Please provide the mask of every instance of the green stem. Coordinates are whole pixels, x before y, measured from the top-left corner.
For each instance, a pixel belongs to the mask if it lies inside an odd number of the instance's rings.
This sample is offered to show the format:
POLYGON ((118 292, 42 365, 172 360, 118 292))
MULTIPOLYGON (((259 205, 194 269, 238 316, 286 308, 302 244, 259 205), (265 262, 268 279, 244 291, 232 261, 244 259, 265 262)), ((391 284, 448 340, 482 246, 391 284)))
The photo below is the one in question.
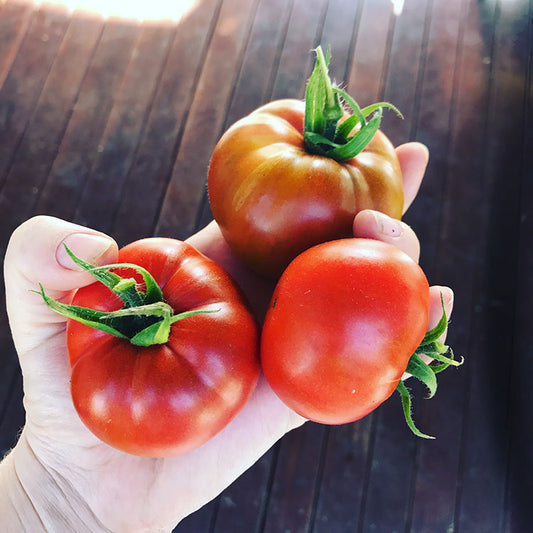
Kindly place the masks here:
POLYGON ((76 264, 86 271, 111 290, 123 301, 124 305, 121 309, 110 312, 105 312, 79 306, 63 304, 47 296, 41 284, 39 293, 49 308, 67 318, 75 320, 91 327, 121 338, 127 339, 133 344, 140 346, 150 346, 156 344, 163 344, 168 341, 171 325, 179 320, 202 313, 216 312, 219 310, 194 310, 174 315, 171 306, 164 302, 162 292, 152 275, 142 267, 128 263, 122 263, 103 266, 94 266, 78 258, 65 246, 67 252, 76 264), (139 290, 135 278, 123 278, 111 271, 117 269, 129 269, 138 272, 142 277, 145 284, 145 291, 139 290))
POLYGON ((329 76, 328 68, 329 58, 329 51, 328 54, 328 60, 325 58, 321 47, 319 46, 316 51, 317 55, 317 62, 319 66, 319 70, 321 79, 321 83, 324 89, 324 106, 323 110, 325 122, 323 136, 329 139, 335 137, 338 122, 344 113, 339 101, 338 95, 335 91, 329 76))
POLYGON ((314 69, 307 85, 305 98, 306 102, 304 126, 304 146, 309 153, 325 156, 341 162, 353 158, 366 147, 376 132, 380 125, 383 108, 392 108, 401 118, 401 113, 391 104, 383 102, 369 106, 361 110, 358 104, 345 92, 332 83, 328 73, 330 53, 325 57, 322 49, 319 45, 316 50, 316 60, 314 69), (351 116, 347 117, 341 99, 345 102, 352 112, 351 116))
MULTIPOLYGON (((441 336, 445 331, 448 323, 443 300, 441 294, 442 314, 438 324, 431 330, 427 332, 419 346, 411 356, 405 371, 425 384, 428 389, 428 399, 435 395, 437 388, 436 374, 444 370, 450 366, 460 366, 463 362, 463 358, 459 360, 454 359, 453 351, 439 340, 441 336), (421 359, 420 355, 426 355, 432 359, 431 363, 426 363, 421 359)), ((399 381, 397 388, 401 398, 404 414, 407 423, 412 432, 417 436, 429 439, 435 438, 421 432, 415 425, 411 413, 412 398, 411 394, 403 382, 399 381)))

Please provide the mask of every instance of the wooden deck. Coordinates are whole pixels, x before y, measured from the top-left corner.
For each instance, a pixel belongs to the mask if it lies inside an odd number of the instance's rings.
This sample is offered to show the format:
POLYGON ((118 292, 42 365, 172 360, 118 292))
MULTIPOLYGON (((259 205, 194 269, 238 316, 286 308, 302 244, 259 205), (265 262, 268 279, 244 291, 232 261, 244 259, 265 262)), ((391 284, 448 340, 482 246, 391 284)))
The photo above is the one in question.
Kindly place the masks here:
MULTIPOLYGON (((8 237, 17 225, 37 212, 54 215, 106 231, 122 244, 151 234, 185 238, 211 219, 206 193, 206 170, 212 149, 226 126, 266 101, 282 97, 302 97, 313 59, 310 50, 320 43, 333 49, 332 73, 362 105, 384 99, 396 104, 406 117, 402 122, 388 113, 382 127, 395 143, 418 139, 429 146, 432 158, 420 194, 404 219, 416 229, 422 244, 421 263, 432 283, 451 285, 457 298, 448 341, 466 358, 463 367, 443 373, 435 400, 416 403, 416 417, 423 429, 437 436, 431 443, 413 437, 403 424, 399 403, 392 400, 358 423, 333 428, 310 423, 286 436, 217 499, 181 523, 176 533, 325 532, 523 533, 530 530, 533 512, 533 328, 529 323, 533 298, 533 88, 532 84, 533 2, 528 0, 406 0, 401 16, 394 16, 390 0, 190 0, 190 10, 165 22, 137 21, 9 0, 0 3, 0 250, 3 258, 8 237)), ((24 421, 21 376, 9 331, 2 297, 0 325, 0 454, 11 448, 24 421)))

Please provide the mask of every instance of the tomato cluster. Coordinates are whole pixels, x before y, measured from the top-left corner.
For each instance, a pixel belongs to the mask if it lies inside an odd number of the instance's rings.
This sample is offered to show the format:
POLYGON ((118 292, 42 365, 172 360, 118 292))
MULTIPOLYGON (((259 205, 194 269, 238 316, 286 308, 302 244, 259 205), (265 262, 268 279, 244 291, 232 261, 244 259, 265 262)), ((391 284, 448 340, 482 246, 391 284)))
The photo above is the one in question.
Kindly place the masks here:
POLYGON ((403 206, 402 175, 393 145, 378 128, 385 102, 360 109, 354 100, 330 81, 327 72, 328 58, 317 48, 317 62, 307 88, 306 101, 284 100, 266 104, 228 129, 215 148, 208 173, 209 196, 214 217, 231 249, 251 268, 278 281, 261 333, 239 288, 224 269, 187 244, 173 239, 145 239, 128 245, 119 252, 119 263, 101 267, 90 266, 71 254, 74 261, 99 281, 76 292, 71 306, 57 302, 41 291, 47 305, 68 318, 67 342, 71 372, 71 393, 76 410, 87 427, 104 442, 132 454, 156 457, 182 453, 201 445, 227 425, 246 403, 254 389, 262 367, 271 388, 290 407, 308 419, 329 424, 349 423, 366 415, 398 389, 402 397, 406 419, 413 432, 422 436, 410 417, 410 397, 400 378, 406 370, 424 381, 434 395, 436 373, 454 362, 438 339, 446 327, 446 315, 435 329, 427 334, 429 291, 428 281, 419 266, 396 247, 377 241, 350 238, 355 213, 371 207, 400 219, 403 206), (421 361, 420 353, 432 356, 439 364, 431 366, 421 361), (352 109, 347 115, 341 100, 352 109))

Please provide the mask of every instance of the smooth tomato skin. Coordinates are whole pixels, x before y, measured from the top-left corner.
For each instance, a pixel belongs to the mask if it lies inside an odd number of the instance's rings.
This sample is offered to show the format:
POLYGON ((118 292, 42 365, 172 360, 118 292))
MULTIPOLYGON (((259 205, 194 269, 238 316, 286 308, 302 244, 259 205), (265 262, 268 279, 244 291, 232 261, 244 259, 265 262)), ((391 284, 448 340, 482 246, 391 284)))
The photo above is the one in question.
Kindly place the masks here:
POLYGON ((320 244, 299 255, 289 266, 277 284, 263 327, 261 341, 261 362, 266 379, 283 402, 299 414, 311 420, 326 424, 341 424, 358 420, 373 410, 391 395, 406 368, 409 359, 424 337, 428 325, 429 285, 421 268, 406 254, 394 246, 375 240, 351 238, 320 244))
MULTIPOLYGON (((104 442, 130 454, 153 457, 171 456, 186 452, 204 443, 226 426, 245 404, 255 388, 260 373, 258 326, 235 283, 222 268, 189 245, 178 240, 153 238, 138 241, 119 250, 119 261, 140 265, 151 273, 162 289, 164 299, 177 313, 193 310, 216 310, 216 312, 198 314, 173 323, 167 344, 147 347, 135 346, 127 341, 69 319, 67 326, 67 343, 71 368, 71 393, 76 410, 87 427, 104 442)), ((72 304, 107 311, 118 309, 124 305, 113 293, 99 282, 76 291, 72 304)), ((123 269, 115 272, 142 281, 137 273, 123 269)))
POLYGON ((403 210, 403 190, 401 169, 393 146, 384 134, 379 130, 364 150, 355 157, 342 163, 326 157, 308 154, 304 147, 303 133, 305 106, 303 101, 288 99, 268 103, 237 122, 224 133, 214 150, 208 171, 208 188, 212 213, 228 243, 244 262, 263 275, 276 278, 296 255, 315 244, 352 235, 352 225, 355 214, 364 209, 375 209, 399 219, 403 210))

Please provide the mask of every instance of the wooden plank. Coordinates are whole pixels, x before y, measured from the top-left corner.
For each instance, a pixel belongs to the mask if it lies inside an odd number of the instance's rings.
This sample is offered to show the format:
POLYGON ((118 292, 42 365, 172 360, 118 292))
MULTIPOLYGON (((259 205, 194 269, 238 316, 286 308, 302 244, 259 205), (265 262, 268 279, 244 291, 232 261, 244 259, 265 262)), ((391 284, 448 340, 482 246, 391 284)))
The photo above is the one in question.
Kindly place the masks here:
MULTIPOLYGON (((487 125, 479 186, 486 208, 476 222, 483 230, 477 252, 482 264, 477 276, 473 301, 475 313, 472 323, 472 334, 468 355, 470 359, 462 452, 460 506, 458 514, 459 527, 467 529, 472 527, 503 531, 506 509, 521 503, 519 512, 531 512, 522 500, 506 501, 509 453, 509 422, 515 385, 510 373, 522 355, 515 351, 516 327, 516 302, 525 288, 519 281, 517 265, 520 254, 521 205, 523 185, 532 176, 523 166, 526 147, 524 133, 531 44, 528 34, 530 7, 526 1, 511 6, 502 4, 494 12, 493 33, 489 33, 486 50, 491 51, 489 97, 484 113, 487 125)), ((482 20, 487 7, 481 6, 480 13, 482 20)), ((528 438, 519 431, 517 437, 528 438)))
MULTIPOLYGON (((455 517, 449 516, 447 521, 460 530, 471 527, 498 530, 497 522, 490 522, 500 506, 490 498, 490 486, 501 481, 500 472, 490 467, 484 472, 478 471, 464 453, 470 439, 477 443, 474 453, 487 458, 493 449, 493 439, 479 429, 487 423, 486 412, 482 409, 474 413, 469 405, 472 393, 473 372, 486 357, 485 329, 480 322, 480 275, 483 271, 485 262, 483 248, 489 237, 486 224, 489 217, 490 203, 486 194, 486 182, 483 170, 487 138, 487 111, 490 107, 491 61, 486 57, 492 46, 491 28, 494 22, 494 11, 488 11, 475 2, 468 2, 464 11, 464 26, 456 87, 456 100, 453 116, 449 150, 446 156, 446 187, 442 210, 442 227, 440 231, 440 251, 435 260, 434 277, 452 286, 456 293, 453 320, 448 339, 458 353, 465 356, 465 364, 459 371, 447 376, 440 386, 438 404, 433 407, 435 424, 444 419, 448 428, 452 425, 458 428, 454 431, 460 439, 458 472, 445 473, 444 480, 448 493, 447 501, 439 500, 436 511, 438 519, 443 523, 442 508, 455 506, 455 517), (471 496, 463 497, 472 490, 471 496)), ((442 470, 438 467, 432 480, 427 472, 422 474, 419 490, 415 495, 418 510, 413 519, 419 530, 427 526, 429 507, 424 501, 424 493, 442 470)), ((421 470, 436 463, 423 449, 421 455, 421 470)), ((454 456, 458 453, 455 447, 452 452, 454 456)), ((427 416, 423 409, 421 415, 427 416)))
POLYGON ((313 521, 315 496, 319 479, 322 450, 326 434, 324 425, 309 422, 285 436, 280 443, 279 454, 272 486, 269 496, 263 531, 267 533, 276 533, 282 531, 307 531, 313 521))
POLYGON ((116 94, 119 89, 135 43, 140 30, 138 24, 126 23, 115 19, 107 21, 83 81, 78 98, 72 110, 71 116, 37 205, 37 211, 70 220, 73 218, 89 173, 97 158, 101 144, 101 140, 116 94))
MULTIPOLYGON (((533 251, 531 245, 531 236, 533 232, 533 181, 530 176, 533 165, 533 95, 530 89, 533 85, 533 67, 531 54, 529 60, 523 58, 527 68, 525 105, 521 165, 521 179, 520 190, 521 202, 519 214, 520 222, 518 241, 515 323, 514 336, 515 341, 512 349, 513 359, 511 365, 509 409, 510 445, 507 491, 505 495, 506 514, 505 519, 505 532, 510 533, 528 530, 533 520, 533 509, 531 505, 531 494, 533 494, 533 448, 531 444, 531 428, 533 428, 533 389, 530 382, 530 377, 533 372, 533 359, 530 354, 533 343, 533 330, 530 323, 530 309, 533 298, 533 251)), ((525 51, 533 49, 533 6, 530 1, 528 37, 530 44, 521 50, 525 51)))
MULTIPOLYGON (((5 415, 9 416, 6 408, 13 390, 13 383, 16 375, 20 374, 20 369, 16 352, 13 343, 10 329, 7 318, 5 298, 5 285, 3 280, 1 286, 2 294, 0 301, 0 341, 2 348, 0 355, 0 364, 2 368, 0 375, 0 424, 5 415)), ((12 439, 13 435, 6 434, 6 439, 12 439)), ((2 457, 0 450, 0 458, 2 457)))
MULTIPOLYGON (((0 197, 0 211, 4 220, 0 230, 0 248, 3 254, 10 234, 18 224, 33 214, 38 194, 55 154, 72 106, 75 99, 95 42, 98 37, 98 25, 75 20, 70 24, 62 40, 32 115, 28 122, 7 176, 0 197)), ((21 376, 7 321, 2 321, 0 328, 0 338, 4 348, 2 352, 2 375, 0 379, 0 399, 7 402, 7 396, 14 392, 10 384, 21 376)), ((20 416, 14 419, 20 410, 10 407, 6 414, 3 422, 6 439, 14 442, 21 420, 20 416), (14 430, 10 436, 8 428, 14 430)), ((2 315, 5 316, 5 300, 2 295, 2 315)), ((17 396, 9 401, 15 405, 21 398, 17 396)), ((25 85, 24 75, 17 83, 25 85)), ((20 16, 23 20, 27 12, 21 12, 20 16)), ((49 45, 55 49, 57 43, 53 42, 49 45)))
MULTIPOLYGON (((270 484, 273 465, 276 464, 279 446, 275 446, 258 460, 255 464, 223 492, 217 500, 218 505, 214 514, 214 530, 221 533, 228 532, 248 532, 261 530, 261 525, 270 493, 270 484)), ((191 533, 198 531, 198 529, 190 529, 191 533)))
POLYGON ((318 45, 318 41, 322 33, 327 7, 327 0, 311 0, 305 1, 295 0, 293 6, 286 38, 280 58, 279 65, 273 88, 271 99, 292 98, 303 98, 305 93, 305 86, 314 64, 314 57, 311 51, 318 45))
POLYGON ((371 426, 373 417, 366 417, 358 422, 330 428, 327 434, 327 446, 323 457, 324 467, 319 489, 316 506, 316 513, 313 532, 322 533, 343 533, 347 531, 356 531, 359 526, 364 515, 366 480, 369 470, 369 457, 370 449, 373 444, 371 426))
POLYGON ((364 0, 330 0, 328 3, 322 32, 319 39, 319 43, 325 52, 329 48, 331 49, 332 57, 329 68, 330 77, 336 83, 342 87, 347 83, 348 79, 352 56, 359 28, 361 16, 361 12, 364 4, 364 0))
POLYGON ((280 54, 287 35, 287 28, 290 18, 292 4, 286 0, 260 0, 255 17, 249 41, 244 56, 242 65, 236 83, 232 98, 223 127, 223 132, 232 124, 261 105, 272 99, 272 83, 277 70, 280 54))
POLYGON ((30 23, 32 13, 34 8, 30 2, 9 1, 2 5, 0 12, 0 87, 2 86, 7 75, 18 52, 19 47, 30 23))
POLYGON ((82 198, 73 220, 79 223, 109 233, 113 228, 114 215, 121 198, 128 174, 131 169, 156 89, 173 34, 174 27, 169 24, 161 24, 143 23, 122 81, 115 95, 105 129, 99 143, 98 153, 91 170, 85 180, 82 198))
POLYGON ((16 57, 0 91, 0 188, 2 187, 18 146, 38 99, 69 23, 69 17, 64 13, 60 11, 49 12, 42 9, 32 13, 31 21, 18 50, 16 57))
POLYGON ((230 100, 235 79, 237 75, 255 11, 256 1, 240 0, 225 0, 221 8, 219 17, 196 89, 171 177, 163 202, 155 233, 159 235, 170 235, 182 239, 191 235, 195 228, 195 221, 202 202, 210 157, 222 129, 226 110, 230 100))
MULTIPOLYGON (((456 142, 463 132, 461 114, 464 109, 473 114, 471 125, 477 124, 480 132, 484 132, 484 123, 479 124, 479 112, 484 113, 486 69, 481 61, 470 64, 479 50, 463 39, 473 36, 466 31, 466 23, 475 21, 466 10, 468 4, 447 5, 434 4, 433 8, 417 133, 417 137, 429 146, 432 160, 420 196, 419 211, 412 214, 425 248, 421 261, 432 283, 450 284, 457 293, 453 324, 448 339, 458 354, 470 355, 467 351, 469 331, 471 289, 477 266, 472 263, 467 248, 459 252, 461 234, 481 221, 473 219, 477 213, 471 208, 479 203, 479 197, 466 184, 471 176, 469 171, 476 162, 471 156, 459 161, 452 171, 451 166, 455 159, 456 142), (475 83, 480 90, 473 93, 460 83, 475 83), (449 59, 449 50, 454 49, 454 55, 449 59)), ((439 377, 439 388, 436 398, 430 402, 419 401, 415 411, 420 424, 429 433, 436 436, 436 441, 418 441, 416 475, 412 490, 412 505, 409 524, 413 531, 442 530, 455 527, 459 486, 461 482, 460 464, 467 375, 469 371, 468 363, 456 372, 452 369, 439 377)), ((469 150, 476 153, 471 145, 469 150)))
MULTIPOLYGON (((279 57, 287 30, 292 4, 286 0, 260 0, 258 5, 249 40, 230 103, 219 137, 230 126, 235 122, 272 98, 273 82, 278 67, 279 57)), ((208 198, 207 190, 205 190, 196 223, 195 231, 205 226, 213 219, 208 198)))
POLYGON ((384 78, 386 71, 383 67, 386 62, 390 47, 390 39, 393 26, 391 3, 387 0, 365 0, 362 11, 354 50, 347 80, 347 91, 362 107, 380 100, 382 95, 384 78))
POLYGON ((22 377, 20 373, 15 373, 9 391, 9 395, 7 401, 3 404, 4 408, 4 412, 0 414, 0 459, 2 459, 9 450, 16 444, 20 431, 24 425, 25 421, 25 413, 22 400, 23 396, 22 377))
MULTIPOLYGON (((382 124, 382 129, 395 145, 414 140, 416 130, 418 106, 420 102, 420 93, 427 60, 426 48, 431 17, 432 2, 425 0, 420 0, 416 2, 405 2, 401 15, 393 18, 391 23, 395 27, 391 39, 391 50, 384 82, 383 100, 390 102, 400 109, 404 116, 403 120, 399 119, 390 111, 385 112, 382 124)), ((451 30, 450 41, 456 36, 451 30)), ((453 59, 453 47, 449 53, 453 59)))
POLYGON ((2 104, 0 111, 0 188, 5 180, 5 175, 9 168, 28 121, 31 116, 69 23, 69 18, 66 13, 59 11, 49 12, 43 9, 33 12, 28 28, 21 43, 16 57, 0 91, 0 100, 2 104))
POLYGON ((136 156, 127 180, 114 222, 113 234, 119 243, 124 244, 133 240, 152 235, 182 137, 199 76, 218 16, 220 0, 210 0, 203 2, 193 11, 178 22, 173 42, 165 65, 136 156), (146 185, 149 181, 151 194, 146 195, 146 185))
MULTIPOLYGON (((37 200, 55 156, 84 76, 94 48, 99 36, 101 24, 98 20, 82 20, 76 17, 68 27, 46 80, 32 116, 28 122, 5 180, 0 198, 0 209, 7 222, 0 228, 0 239, 5 242, 15 227, 33 214, 37 200)), ((20 82, 24 85, 28 82, 23 78, 20 82)))
POLYGON ((173 533, 207 533, 213 531, 213 522, 217 512, 219 501, 217 498, 206 505, 196 512, 188 516, 183 520, 173 529, 173 533))
POLYGON ((437 253, 443 191, 445 180, 444 172, 446 168, 450 138, 452 111, 457 69, 456 65, 458 50, 458 42, 462 29, 465 0, 453 0, 449 2, 440 2, 429 4, 432 6, 426 45, 427 49, 419 81, 421 85, 419 99, 415 104, 413 128, 411 132, 411 138, 422 142, 429 148, 430 158, 425 177, 416 200, 416 209, 409 210, 406 220, 414 227, 423 246, 421 250, 420 264, 431 278, 431 269, 437 253))
MULTIPOLYGON (((6 417, 15 418, 9 403, 15 394, 17 380, 20 376, 20 370, 17 357, 11 337, 11 333, 6 316, 4 279, 0 281, 0 334, 0 344, 3 348, 0 354, 0 362, 2 369, 0 376, 0 427, 4 426, 0 432, 0 458, 14 445, 18 431, 17 423, 15 422, 16 429, 11 425, 7 425, 6 417)), ((17 55, 20 46, 30 24, 34 8, 30 3, 8 2, 0 8, 0 88, 2 87, 17 55)), ((5 116, 6 108, 0 104, 0 109, 3 109, 4 117, 1 121, 3 129, 5 122, 5 116)), ((0 240, 0 250, 4 251, 6 244, 0 240)), ((14 404, 16 408, 20 408, 20 402, 14 404)))

